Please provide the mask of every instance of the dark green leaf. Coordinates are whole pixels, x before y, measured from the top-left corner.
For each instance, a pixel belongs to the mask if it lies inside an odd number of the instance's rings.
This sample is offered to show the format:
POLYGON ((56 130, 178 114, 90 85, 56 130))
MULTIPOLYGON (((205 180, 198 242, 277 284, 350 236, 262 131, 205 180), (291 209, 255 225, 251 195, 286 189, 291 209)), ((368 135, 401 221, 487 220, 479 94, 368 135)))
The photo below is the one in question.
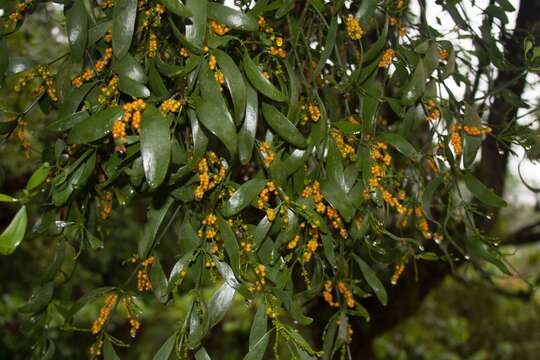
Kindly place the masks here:
POLYGON ((108 337, 105 337, 103 347, 103 352, 104 360, 120 360, 120 359, 108 337))
POLYGON ((473 195, 475 197, 482 202, 487 205, 497 207, 503 207, 507 206, 506 201, 489 189, 472 174, 465 174, 464 177, 465 184, 469 190, 473 195))
POLYGON ((421 154, 404 138, 400 135, 396 133, 384 133, 379 136, 379 140, 383 142, 387 143, 392 146, 401 153, 410 159, 414 161, 419 161, 421 158, 421 154))
POLYGON ((88 45, 89 47, 93 45, 100 39, 104 36, 111 27, 112 21, 108 20, 107 21, 103 21, 93 26, 88 29, 88 45))
POLYGON ((321 183, 321 191, 327 201, 335 208, 336 208, 343 217, 345 221, 349 222, 354 214, 354 208, 349 198, 345 192, 341 189, 340 185, 336 183, 334 179, 329 179, 321 183))
POLYGON ((86 10, 85 10, 83 1, 75 1, 70 9, 67 10, 65 15, 66 21, 66 28, 71 50, 71 55, 74 61, 79 62, 82 60, 87 45, 88 37, 88 16, 86 10))
POLYGON ((119 90, 123 93, 131 96, 135 98, 146 98, 150 96, 150 90, 146 86, 141 83, 126 77, 120 76, 119 79, 119 90))
POLYGON ((191 20, 193 24, 186 26, 185 35, 188 41, 198 46, 202 46, 205 38, 206 33, 207 17, 207 0, 186 0, 186 8, 192 15, 191 20))
POLYGON ((235 235, 229 224, 223 218, 219 217, 218 220, 218 225, 220 233, 223 239, 224 243, 225 250, 229 258, 230 263, 234 273, 239 273, 239 258, 240 252, 237 240, 235 235))
POLYGON ((258 195, 262 190, 266 184, 266 179, 255 178, 246 182, 239 187, 224 205, 222 211, 223 216, 227 217, 231 217, 237 214, 248 206, 258 195))
POLYGON ((372 18, 377 5, 377 0, 365 0, 363 1, 362 1, 355 15, 359 22, 365 26, 368 25, 372 18))
POLYGON ((12 253, 19 245, 25 236, 27 224, 27 215, 26 206, 23 205, 19 210, 5 230, 0 234, 0 255, 8 255, 12 253))
POLYGON ((209 315, 210 327, 213 327, 223 319, 231 304, 235 293, 235 289, 225 282, 216 292, 213 296, 208 305, 209 315))
POLYGON ((263 359, 265 353, 270 339, 270 335, 272 331, 271 329, 270 331, 266 332, 258 341, 254 343, 252 347, 250 345, 250 349, 249 351, 243 359, 244 360, 259 360, 263 359))
POLYGON ((142 238, 139 244, 138 254, 140 259, 146 259, 154 246, 157 239, 157 234, 165 217, 174 201, 171 197, 168 197, 164 203, 156 204, 152 204, 148 212, 147 216, 147 220, 142 238))
POLYGON ((167 278, 161 265, 160 261, 156 261, 151 267, 149 272, 149 276, 155 296, 161 303, 166 303, 168 299, 168 283, 167 278))
POLYGON ((141 65, 131 54, 127 53, 124 57, 119 60, 114 59, 112 67, 112 70, 120 76, 142 83, 145 83, 147 79, 143 68, 141 65))
POLYGON ((242 65, 248 79, 253 86, 261 93, 267 97, 273 100, 282 102, 287 100, 285 94, 279 90, 266 78, 253 61, 249 56, 247 52, 245 52, 243 58, 242 65))
POLYGON ((281 137, 286 141, 295 146, 299 148, 307 148, 307 141, 296 127, 296 126, 289 121, 282 113, 273 106, 264 102, 262 105, 262 111, 266 122, 270 127, 274 131, 281 137))
POLYGON ((210 356, 209 355, 204 347, 201 347, 195 354, 195 360, 211 360, 210 356))
POLYGON ((136 21, 138 0, 117 0, 114 5, 113 13, 112 44, 115 57, 121 59, 128 53, 132 40, 136 21))
POLYGON ((335 43, 336 39, 337 29, 337 16, 333 16, 328 31, 323 50, 319 59, 319 61, 312 75, 312 79, 316 79, 319 75, 324 67, 334 48, 335 43))
POLYGON ((208 144, 208 139, 202 128, 199 125, 199 121, 194 110, 190 109, 187 112, 191 125, 193 144, 193 158, 197 160, 201 158, 205 154, 208 144))
POLYGON ((417 64, 414 72, 408 84, 405 86, 401 100, 402 105, 411 105, 415 103, 423 94, 425 90, 426 79, 426 75, 423 60, 420 59, 417 64))
POLYGON ((223 112, 222 108, 210 99, 204 100, 200 99, 196 101, 196 109, 198 118, 206 128, 221 140, 231 155, 236 154, 237 136, 231 115, 227 112, 223 112))
POLYGON ((48 305, 51 300, 53 296, 54 288, 54 282, 48 282, 33 289, 32 293, 27 303, 24 304, 19 310, 20 312, 25 313, 31 314, 39 312, 44 309, 48 305))
POLYGON ((149 69, 149 85, 151 90, 156 96, 164 98, 169 96, 169 92, 158 71, 157 71, 154 63, 151 63, 149 69))
POLYGON ((154 354, 153 360, 168 360, 174 349, 177 335, 176 333, 173 333, 160 348, 155 355, 154 354))
POLYGON ((434 221, 434 220, 431 214, 431 205, 433 196, 444 179, 444 175, 440 175, 431 181, 426 187, 423 194, 422 201, 422 206, 423 212, 425 216, 428 220, 434 221))
POLYGON ((236 29, 248 31, 257 31, 259 27, 256 18, 248 14, 244 13, 240 11, 221 4, 210 2, 208 5, 208 17, 212 19, 216 20, 220 23, 236 29))
POLYGON ((236 124, 241 124, 246 108, 246 86, 242 75, 234 60, 226 53, 220 50, 215 50, 213 53, 216 57, 219 68, 223 71, 226 83, 233 101, 236 124))
POLYGON ((188 10, 180 0, 158 0, 165 5, 170 12, 176 15, 184 17, 188 17, 192 16, 191 12, 188 10))
POLYGON ((70 93, 66 96, 65 96, 63 101, 58 112, 58 118, 61 119, 66 117, 74 113, 79 107, 83 100, 91 89, 97 84, 95 83, 89 83, 85 84, 79 88, 72 89, 70 93))
POLYGON ((385 288, 381 282, 378 278, 376 274, 368 264, 355 254, 352 254, 356 262, 357 262, 364 277, 369 286, 370 286, 381 303, 386 306, 387 302, 387 294, 385 288))
POLYGON ((86 144, 98 140, 111 133, 114 122, 120 119, 124 111, 119 107, 112 107, 99 111, 72 128, 67 139, 68 143, 75 144, 86 144))
POLYGON ((45 162, 34 172, 28 181, 26 185, 26 190, 31 191, 40 186, 47 178, 49 174, 50 168, 50 164, 47 162, 45 162))
POLYGON ((193 252, 191 251, 184 255, 175 263, 169 277, 168 284, 169 288, 169 292, 175 284, 179 279, 181 276, 182 271, 186 271, 187 267, 191 261, 192 260, 193 252))
POLYGON ((267 331, 268 318, 266 314, 266 307, 264 303, 261 303, 258 307, 255 315, 253 321, 250 332, 249 339, 249 350, 251 351, 262 338, 263 338, 267 331))
POLYGON ((245 165, 251 160, 257 127, 258 119, 258 99, 256 91, 247 83, 246 90, 246 101, 245 118, 238 136, 238 145, 239 157, 241 164, 245 165))
POLYGON ((76 112, 68 115, 55 121, 54 121, 47 126, 47 129, 51 131, 62 132, 70 129, 82 122, 89 117, 88 111, 79 111, 81 112, 76 112))
POLYGON ((156 188, 162 183, 166 176, 168 171, 171 154, 171 147, 169 125, 168 120, 164 118, 159 110, 150 105, 143 113, 141 123, 141 153, 145 175, 147 181, 151 188, 156 188))

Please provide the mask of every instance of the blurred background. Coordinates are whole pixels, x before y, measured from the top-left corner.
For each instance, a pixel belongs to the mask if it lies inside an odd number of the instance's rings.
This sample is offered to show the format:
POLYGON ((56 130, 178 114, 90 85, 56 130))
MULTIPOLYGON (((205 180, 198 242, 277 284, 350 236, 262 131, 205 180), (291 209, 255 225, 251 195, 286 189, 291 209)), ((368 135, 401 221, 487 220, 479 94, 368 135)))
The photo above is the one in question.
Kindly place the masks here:
MULTIPOLYGON (((524 244, 503 248, 520 276, 502 278, 491 285, 476 277, 471 268, 463 267, 430 292, 415 314, 376 338, 373 343, 374 358, 382 359, 538 359, 540 355, 540 291, 528 288, 540 280, 540 235, 538 226, 530 228, 532 236, 524 244)), ((53 239, 38 236, 26 240, 14 254, 0 260, 0 359, 25 359, 33 344, 27 318, 16 310, 27 300, 31 288, 56 252, 53 239)), ((42 7, 26 21, 21 31, 9 37, 9 52, 21 55, 11 59, 10 70, 14 74, 7 79, 6 86, 0 89, 0 121, 7 121, 12 114, 24 111, 33 100, 27 90, 17 93, 13 89, 20 73, 38 63, 52 62, 67 51, 67 40, 63 27, 62 5, 50 4, 42 7)), ((135 252, 142 211, 132 207, 118 210, 101 234, 107 248, 83 259, 68 286, 63 287, 65 297, 75 299, 94 287, 121 283, 132 268, 124 262, 135 252)), ((0 193, 14 194, 22 188, 31 173, 41 162, 41 151, 49 133, 43 129, 50 119, 36 106, 27 115, 30 158, 26 158, 16 135, 0 140, 0 193)), ((178 326, 186 310, 182 305, 166 309, 149 295, 137 302, 141 311, 142 329, 131 346, 118 349, 122 358, 149 359, 178 326)), ((239 359, 245 354, 254 307, 238 298, 224 320, 204 343, 213 359, 239 359)), ((511 206, 502 213, 500 228, 501 237, 528 224, 537 224, 540 219, 540 207, 537 195, 522 185, 516 170, 520 157, 511 162, 506 197, 511 206)), ((89 329, 102 304, 102 298, 78 313, 75 331, 64 331, 60 325, 52 331, 57 348, 56 359, 86 358, 93 339, 89 329)), ((113 323, 112 332, 130 343, 127 319, 120 314, 113 323)), ((523 172, 529 183, 540 185, 540 166, 526 162, 523 172)), ((5 227, 17 209, 0 202, 0 230, 5 227)), ((176 251, 178 239, 164 242, 165 250, 176 251)), ((527 97, 539 97, 536 86, 527 90, 527 97)), ((35 219, 38 209, 31 209, 31 219, 35 219)), ((2 7, 5 2, 0 1, 0 15, 4 15, 2 7)), ((529 114, 536 122, 539 114, 529 114)), ((162 264, 167 268, 172 267, 173 262, 162 264)), ((539 81, 531 78, 531 84, 539 81)))

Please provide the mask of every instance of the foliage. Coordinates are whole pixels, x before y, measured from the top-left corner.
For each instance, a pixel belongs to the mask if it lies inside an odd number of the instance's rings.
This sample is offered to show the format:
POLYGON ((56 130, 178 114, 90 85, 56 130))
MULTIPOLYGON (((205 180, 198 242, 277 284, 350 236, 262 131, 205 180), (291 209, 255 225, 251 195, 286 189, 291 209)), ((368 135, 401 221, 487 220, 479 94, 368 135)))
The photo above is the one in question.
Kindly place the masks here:
MULTIPOLYGON (((27 125, 36 106, 49 116, 42 161, 20 193, 0 195, 0 201, 17 205, 16 215, 0 237, 0 253, 7 255, 44 237, 55 255, 38 248, 33 253, 51 255, 21 312, 28 316, 34 358, 53 358, 59 331, 69 333, 91 328, 91 356, 115 359, 117 350, 129 345, 118 336, 136 335, 146 312, 156 308, 173 312, 180 303, 189 301, 154 358, 184 357, 207 358, 205 338, 223 318, 237 296, 257 306, 244 359, 262 359, 273 341, 284 344, 290 357, 303 358, 346 356, 353 334, 351 317, 370 318, 361 300, 372 295, 385 305, 391 301, 386 288, 396 284, 406 265, 424 261, 470 261, 474 267, 487 261, 510 274, 503 254, 474 224, 484 208, 503 207, 507 203, 474 176, 475 159, 484 138, 525 143, 531 132, 494 132, 483 124, 474 103, 457 99, 448 87, 448 81, 469 82, 458 70, 460 51, 421 18, 418 24, 408 15, 406 1, 323 2, 319 1, 239 1, 240 10, 207 0, 143 0, 67 1, 63 2, 69 52, 33 65, 7 51, 0 52, 0 76, 17 91, 30 91, 33 98, 23 109, 8 109, 15 115, 0 123, 0 133, 7 138, 18 134, 23 151, 30 156, 27 125), (313 322, 308 306, 322 297, 327 304, 327 324, 320 349, 311 346, 297 329, 313 322), (77 263, 105 268, 102 280, 85 278, 77 263), (112 333, 117 316, 127 319, 128 330, 112 333), (81 280, 97 285, 94 289, 81 295, 81 280), (40 209, 28 219, 26 208, 32 204, 40 209), (93 323, 84 313, 93 309, 93 323), (148 209, 143 220, 138 210, 148 209)), ((18 1, 5 20, 0 46, 4 47, 23 22, 43 5, 36 0, 18 1)), ((503 53, 493 46, 480 55, 497 67, 507 66, 503 53)), ((444 6, 458 26, 469 31, 453 1, 444 6)), ((492 12, 496 18, 514 10, 501 0, 492 12)), ((488 31, 483 44, 496 42, 488 31)))

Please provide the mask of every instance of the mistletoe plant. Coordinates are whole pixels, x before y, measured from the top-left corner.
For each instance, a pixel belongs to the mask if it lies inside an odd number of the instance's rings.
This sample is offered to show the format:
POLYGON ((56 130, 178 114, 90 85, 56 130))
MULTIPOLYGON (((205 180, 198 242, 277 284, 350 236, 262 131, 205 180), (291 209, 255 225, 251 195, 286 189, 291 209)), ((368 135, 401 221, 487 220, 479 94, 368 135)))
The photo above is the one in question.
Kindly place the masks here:
MULTIPOLYGON (((474 224, 489 210, 507 203, 479 180, 473 170, 484 139, 500 140, 501 132, 486 126, 473 103, 456 98, 449 83, 467 80, 456 70, 468 59, 427 22, 424 8, 420 19, 410 15, 407 1, 309 1, 279 0, 237 1, 235 8, 209 0, 63 0, 65 25, 70 51, 47 64, 15 68, 6 46, 7 40, 44 1, 20 0, 5 17, 0 45, 0 74, 15 83, 14 91, 31 93, 37 105, 55 119, 46 125, 48 139, 41 162, 20 195, 0 195, 0 201, 20 204, 20 209, 0 237, 0 253, 10 255, 22 241, 45 237, 52 239, 57 252, 21 312, 28 313, 36 326, 34 356, 52 358, 55 347, 49 333, 53 328, 68 331, 85 326, 94 339, 90 356, 116 359, 115 347, 128 344, 107 332, 115 312, 127 317, 133 338, 141 328, 140 307, 153 293, 165 311, 183 296, 191 300, 186 315, 154 357, 167 360, 171 355, 209 359, 203 340, 224 317, 236 295, 256 308, 245 359, 262 359, 272 340, 286 345, 291 357, 304 359, 344 357, 354 336, 352 317, 370 318, 362 302, 373 296, 383 304, 400 300, 388 298, 387 289, 397 284, 405 269, 424 261, 491 263, 507 274, 511 271, 494 243, 474 224), (118 283, 106 283, 76 299, 63 291, 85 257, 107 253, 115 215, 143 206, 147 209, 138 238, 132 238, 125 259, 133 271, 118 283), (296 327, 314 322, 311 306, 320 301, 329 313, 320 348, 311 346, 296 327), (98 301, 102 307, 93 324, 78 324, 76 315, 89 303, 98 301), (40 207, 35 219, 28 219, 27 206, 40 207), (202 289, 217 289, 211 298, 204 297, 202 289)), ((27 124, 32 122, 27 110, 0 124, 3 136, 18 135, 23 151, 30 154, 27 124)), ((444 5, 459 26, 465 26, 454 1, 444 5)), ((504 1, 495 1, 502 12, 514 10, 504 1)), ((503 64, 505 59, 496 47, 489 52, 503 64)))

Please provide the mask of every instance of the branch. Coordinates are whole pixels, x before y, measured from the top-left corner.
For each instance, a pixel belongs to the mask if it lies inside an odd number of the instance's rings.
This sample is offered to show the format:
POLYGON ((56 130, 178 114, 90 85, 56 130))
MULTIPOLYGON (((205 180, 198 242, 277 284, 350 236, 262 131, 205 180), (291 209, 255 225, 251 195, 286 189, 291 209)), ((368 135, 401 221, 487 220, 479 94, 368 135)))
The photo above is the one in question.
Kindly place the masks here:
POLYGON ((526 245, 540 241, 540 220, 538 222, 528 225, 518 230, 511 234, 506 237, 503 243, 505 245, 526 245))

